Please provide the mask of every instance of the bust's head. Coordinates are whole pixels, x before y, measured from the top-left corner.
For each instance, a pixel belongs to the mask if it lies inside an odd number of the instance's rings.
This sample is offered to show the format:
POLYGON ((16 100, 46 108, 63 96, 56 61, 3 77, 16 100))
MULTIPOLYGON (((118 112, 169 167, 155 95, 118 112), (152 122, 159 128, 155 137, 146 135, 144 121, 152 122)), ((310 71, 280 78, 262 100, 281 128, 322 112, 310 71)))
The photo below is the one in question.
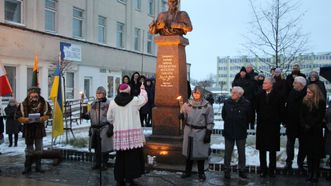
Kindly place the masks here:
POLYGON ((170 11, 177 11, 178 7, 179 0, 168 0, 168 6, 170 11))

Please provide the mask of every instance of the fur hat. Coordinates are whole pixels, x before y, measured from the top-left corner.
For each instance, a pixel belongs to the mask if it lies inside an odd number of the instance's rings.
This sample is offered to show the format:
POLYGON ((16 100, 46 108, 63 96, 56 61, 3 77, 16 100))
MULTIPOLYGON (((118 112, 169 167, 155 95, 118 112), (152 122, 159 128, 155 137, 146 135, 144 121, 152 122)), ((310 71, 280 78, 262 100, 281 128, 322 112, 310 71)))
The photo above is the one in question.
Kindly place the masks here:
POLYGON ((35 86, 33 86, 29 88, 28 91, 28 95, 32 93, 35 93, 40 94, 40 88, 35 86))
POLYGON ((120 84, 119 88, 119 92, 122 93, 130 93, 131 91, 131 89, 129 85, 124 83, 120 84))

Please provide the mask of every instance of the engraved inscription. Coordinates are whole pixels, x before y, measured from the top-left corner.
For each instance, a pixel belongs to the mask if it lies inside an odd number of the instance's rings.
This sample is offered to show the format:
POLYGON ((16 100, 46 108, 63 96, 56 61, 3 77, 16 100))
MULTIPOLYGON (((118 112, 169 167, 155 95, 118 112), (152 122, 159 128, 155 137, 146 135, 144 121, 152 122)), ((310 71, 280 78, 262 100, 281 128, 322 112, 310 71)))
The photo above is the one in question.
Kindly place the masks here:
POLYGON ((174 63, 174 56, 172 55, 163 55, 165 56, 161 56, 161 63, 157 65, 160 70, 159 76, 160 86, 164 88, 171 88, 175 85, 173 85, 173 81, 175 78, 175 73, 176 66, 174 63))

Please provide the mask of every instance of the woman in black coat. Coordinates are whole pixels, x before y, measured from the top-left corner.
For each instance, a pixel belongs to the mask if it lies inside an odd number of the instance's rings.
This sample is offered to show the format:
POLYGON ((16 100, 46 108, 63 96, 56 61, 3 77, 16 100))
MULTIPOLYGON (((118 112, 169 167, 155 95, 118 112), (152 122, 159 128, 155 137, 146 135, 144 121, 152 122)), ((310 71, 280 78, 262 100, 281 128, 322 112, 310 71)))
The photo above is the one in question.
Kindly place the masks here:
POLYGON ((307 93, 303 101, 301 108, 300 122, 301 122, 303 132, 302 133, 302 140, 304 151, 307 152, 308 166, 309 176, 306 181, 317 183, 318 182, 318 178, 320 166, 320 160, 323 155, 322 151, 323 147, 323 135, 322 122, 325 115, 325 107, 326 103, 325 102, 324 97, 319 87, 315 83, 307 86, 307 93))
POLYGON ((269 176, 274 178, 274 172, 276 168, 276 151, 280 151, 280 126, 283 116, 284 108, 284 104, 281 97, 273 89, 273 79, 269 78, 265 78, 263 85, 263 91, 256 96, 256 101, 255 103, 257 115, 256 145, 256 147, 259 151, 260 155, 260 159, 261 177, 266 177, 267 173, 266 152, 269 151, 269 176))
POLYGON ((15 119, 15 115, 17 108, 17 102, 13 99, 11 99, 5 109, 6 117, 7 121, 6 122, 6 134, 8 134, 9 143, 9 147, 12 147, 13 143, 13 134, 14 136, 14 145, 16 148, 17 144, 18 138, 18 133, 19 133, 21 128, 21 124, 15 119))
POLYGON ((154 97, 155 93, 154 86, 151 79, 146 79, 145 84, 144 82, 145 89, 147 93, 148 98, 148 102, 142 107, 141 106, 140 113, 140 118, 142 126, 143 128, 143 124, 145 121, 145 126, 147 127, 151 127, 152 111, 153 106, 154 108, 154 97))
POLYGON ((139 82, 140 78, 140 74, 137 72, 135 72, 131 77, 130 83, 131 93, 132 96, 138 96, 140 93, 140 89, 141 83, 139 82))

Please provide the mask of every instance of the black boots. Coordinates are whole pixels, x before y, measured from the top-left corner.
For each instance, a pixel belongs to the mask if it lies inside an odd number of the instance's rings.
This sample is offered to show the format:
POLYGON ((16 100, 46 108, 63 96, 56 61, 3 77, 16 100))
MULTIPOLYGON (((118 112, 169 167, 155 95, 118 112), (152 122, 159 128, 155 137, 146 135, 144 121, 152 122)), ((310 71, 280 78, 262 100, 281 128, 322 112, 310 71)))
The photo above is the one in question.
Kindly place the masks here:
POLYGON ((204 173, 199 173, 199 180, 200 182, 204 182, 206 179, 206 177, 204 173))
POLYGON ((225 170, 224 174, 224 178, 227 179, 231 179, 231 174, 229 170, 225 170))
POLYGON ((24 171, 21 173, 25 175, 27 174, 30 174, 31 172, 32 161, 32 157, 30 156, 26 156, 25 159, 24 167, 24 171))
POLYGON ((246 173, 246 172, 243 171, 239 171, 239 177, 243 179, 247 179, 248 177, 246 173))
POLYGON ((44 173, 46 171, 42 170, 41 165, 41 159, 37 159, 36 162, 36 164, 35 171, 40 173, 44 173))
POLYGON ((182 179, 187 178, 191 176, 191 172, 189 172, 185 171, 181 176, 181 178, 184 178, 182 179))

